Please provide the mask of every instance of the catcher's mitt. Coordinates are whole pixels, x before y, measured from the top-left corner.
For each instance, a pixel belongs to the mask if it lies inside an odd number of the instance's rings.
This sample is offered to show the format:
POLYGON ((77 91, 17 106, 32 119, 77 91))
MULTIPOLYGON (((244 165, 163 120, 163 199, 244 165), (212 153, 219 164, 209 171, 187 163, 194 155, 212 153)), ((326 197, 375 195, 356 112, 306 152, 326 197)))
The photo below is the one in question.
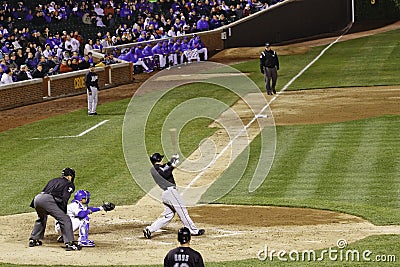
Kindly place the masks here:
POLYGON ((102 206, 105 212, 106 210, 106 212, 109 211, 114 210, 115 206, 115 204, 111 202, 104 202, 102 206))

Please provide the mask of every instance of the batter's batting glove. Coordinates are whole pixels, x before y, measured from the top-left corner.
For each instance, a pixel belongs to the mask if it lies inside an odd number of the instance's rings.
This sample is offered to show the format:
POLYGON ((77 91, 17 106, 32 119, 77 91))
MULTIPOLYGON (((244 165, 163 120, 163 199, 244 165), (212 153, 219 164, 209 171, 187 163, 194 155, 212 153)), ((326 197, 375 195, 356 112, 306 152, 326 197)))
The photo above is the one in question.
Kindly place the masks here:
POLYGON ((171 166, 175 168, 179 163, 179 159, 175 158, 172 158, 171 161, 171 166))

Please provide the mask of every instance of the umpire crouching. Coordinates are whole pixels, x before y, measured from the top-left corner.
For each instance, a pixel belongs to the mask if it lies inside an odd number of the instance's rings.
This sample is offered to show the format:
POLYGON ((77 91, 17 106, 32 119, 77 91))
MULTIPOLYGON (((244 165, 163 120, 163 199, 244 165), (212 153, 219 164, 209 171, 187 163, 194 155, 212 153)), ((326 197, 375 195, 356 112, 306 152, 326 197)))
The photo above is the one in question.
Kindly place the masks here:
POLYGON ((260 58, 260 70, 263 75, 264 73, 264 76, 266 84, 267 94, 269 95, 276 94, 275 86, 276 86, 277 79, 278 75, 277 70, 279 70, 279 62, 277 53, 273 50, 271 49, 270 44, 271 43, 266 43, 265 46, 265 50, 261 53, 260 58))
POLYGON ((69 199, 75 188, 74 183, 75 173, 74 169, 66 168, 62 170, 62 176, 49 181, 41 193, 35 196, 31 203, 31 207, 36 209, 38 217, 34 225, 29 241, 29 246, 31 247, 43 245, 41 240, 44 236, 48 215, 50 215, 56 219, 59 223, 67 251, 71 251, 80 250, 81 248, 78 243, 74 241, 74 237, 72 225, 70 218, 67 214, 67 206, 69 199))

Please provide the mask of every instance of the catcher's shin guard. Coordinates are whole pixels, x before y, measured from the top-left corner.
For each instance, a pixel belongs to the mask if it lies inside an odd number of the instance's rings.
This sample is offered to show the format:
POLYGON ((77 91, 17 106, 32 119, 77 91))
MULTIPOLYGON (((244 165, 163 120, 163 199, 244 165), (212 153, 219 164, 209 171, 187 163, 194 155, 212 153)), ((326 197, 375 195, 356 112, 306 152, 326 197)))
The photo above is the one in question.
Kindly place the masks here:
POLYGON ((79 229, 79 237, 78 241, 80 242, 86 240, 88 240, 89 228, 89 217, 85 217, 81 222, 79 229))

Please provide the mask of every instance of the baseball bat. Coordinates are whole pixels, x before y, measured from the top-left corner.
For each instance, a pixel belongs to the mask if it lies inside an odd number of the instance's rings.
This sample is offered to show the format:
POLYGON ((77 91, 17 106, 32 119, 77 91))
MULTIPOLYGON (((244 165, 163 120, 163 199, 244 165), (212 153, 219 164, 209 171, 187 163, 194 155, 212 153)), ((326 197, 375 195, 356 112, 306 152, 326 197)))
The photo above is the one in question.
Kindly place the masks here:
POLYGON ((178 154, 178 145, 177 140, 178 138, 177 133, 177 129, 175 128, 171 128, 169 129, 170 133, 171 141, 172 146, 173 154, 178 154))

